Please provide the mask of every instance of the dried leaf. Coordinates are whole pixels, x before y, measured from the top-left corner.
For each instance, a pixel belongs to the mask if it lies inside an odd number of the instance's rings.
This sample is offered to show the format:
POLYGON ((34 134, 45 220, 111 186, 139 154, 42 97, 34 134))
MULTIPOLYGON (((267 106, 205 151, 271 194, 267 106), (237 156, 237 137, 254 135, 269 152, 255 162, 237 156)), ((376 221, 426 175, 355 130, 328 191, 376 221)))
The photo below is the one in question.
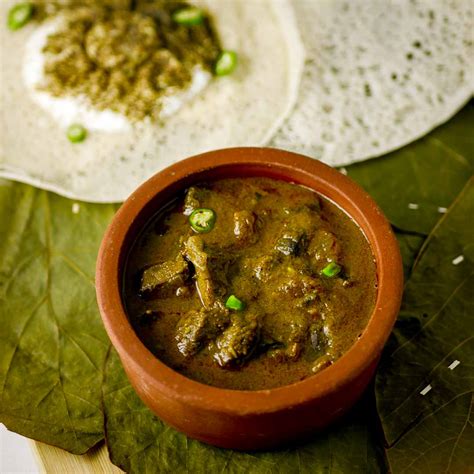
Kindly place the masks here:
POLYGON ((425 242, 415 262, 412 275, 406 286, 403 304, 395 329, 384 354, 376 379, 377 405, 388 445, 387 455, 394 473, 405 472, 445 472, 449 473, 470 472, 474 469, 472 450, 474 443, 473 417, 474 313, 474 302, 472 295, 474 284, 474 227, 468 218, 474 216, 474 181, 472 177, 459 197, 425 242))

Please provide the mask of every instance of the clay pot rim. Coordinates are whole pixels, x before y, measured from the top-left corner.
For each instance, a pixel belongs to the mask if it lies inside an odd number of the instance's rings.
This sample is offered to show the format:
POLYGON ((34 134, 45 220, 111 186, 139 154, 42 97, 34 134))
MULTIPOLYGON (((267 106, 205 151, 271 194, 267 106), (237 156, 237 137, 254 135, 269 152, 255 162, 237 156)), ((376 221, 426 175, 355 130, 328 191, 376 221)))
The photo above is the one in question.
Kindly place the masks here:
POLYGON ((310 402, 315 399, 327 396, 341 386, 355 379, 368 366, 378 358, 394 324, 400 306, 403 284, 403 273, 399 248, 388 221, 370 196, 351 180, 338 171, 316 160, 295 153, 269 148, 242 147, 211 151, 181 161, 156 174, 138 188, 125 202, 116 214, 105 233, 98 256, 96 271, 96 290, 101 315, 108 334, 122 361, 141 381, 145 390, 205 410, 242 416, 273 412, 310 402), (120 260, 129 249, 125 242, 132 225, 144 208, 166 189, 182 180, 193 182, 193 177, 205 173, 236 166, 248 172, 241 175, 267 176, 275 173, 280 177, 297 173, 302 178, 317 179, 321 188, 309 186, 324 196, 334 192, 340 198, 329 198, 344 209, 363 229, 371 244, 376 261, 378 281, 378 293, 374 310, 362 335, 350 349, 331 366, 316 374, 296 383, 272 389, 251 391, 224 389, 206 385, 188 378, 168 367, 153 355, 140 340, 129 323, 122 301, 120 260), (359 209, 360 215, 356 218, 341 201, 351 202, 359 209))

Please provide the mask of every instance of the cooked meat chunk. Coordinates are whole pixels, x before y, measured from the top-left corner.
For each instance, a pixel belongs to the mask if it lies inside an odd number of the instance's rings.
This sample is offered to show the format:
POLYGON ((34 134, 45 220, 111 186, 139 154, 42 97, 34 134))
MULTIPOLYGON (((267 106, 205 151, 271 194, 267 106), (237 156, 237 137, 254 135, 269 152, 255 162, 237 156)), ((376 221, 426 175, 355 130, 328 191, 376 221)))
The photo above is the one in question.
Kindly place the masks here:
POLYGON ((277 276, 274 281, 275 283, 275 288, 278 292, 295 299, 302 297, 308 297, 308 295, 315 295, 320 291, 321 287, 319 280, 303 272, 298 273, 291 267, 286 268, 286 274, 282 272, 282 274, 277 276))
POLYGON ((258 329, 257 316, 251 312, 246 314, 239 314, 233 315, 231 326, 226 329, 216 340, 216 350, 213 355, 214 359, 220 367, 224 367, 244 361, 252 352, 258 341, 258 329))
POLYGON ((204 242, 200 236, 190 236, 185 244, 184 255, 193 265, 195 269, 196 285, 202 304, 206 309, 211 309, 214 305, 216 301, 214 290, 214 285, 210 273, 208 265, 209 256, 204 250, 204 242))
POLYGON ((254 213, 247 210, 239 211, 234 213, 234 234, 238 242, 246 245, 255 243, 257 241, 258 237, 255 226, 256 224, 256 218, 254 213))
POLYGON ((258 280, 265 282, 270 278, 272 274, 272 269, 278 264, 277 259, 275 255, 262 255, 264 256, 250 257, 244 257, 241 264, 244 271, 249 272, 258 280))
POLYGON ((294 318, 289 325, 289 332, 287 342, 286 340, 287 346, 285 351, 285 355, 290 359, 297 359, 301 352, 303 346, 308 336, 308 322, 305 316, 302 315, 294 318))
POLYGON ((293 230, 285 230, 282 234, 278 239, 274 249, 286 256, 293 256, 298 255, 304 246, 305 242, 305 233, 300 230, 291 229, 293 230))
POLYGON ((334 234, 324 229, 319 229, 315 234, 309 243, 307 253, 314 258, 316 264, 321 263, 322 265, 332 261, 338 261, 341 253, 340 246, 334 234))
POLYGON ((203 309, 196 311, 191 311, 185 314, 179 321, 176 330, 175 340, 177 341, 177 346, 180 353, 186 357, 196 354, 207 342, 222 332, 229 323, 229 312, 224 308, 215 308, 211 310, 203 309))
POLYGON ((191 292, 189 287, 187 286, 180 286, 176 289, 175 294, 176 296, 185 298, 190 296, 191 292))
POLYGON ((311 323, 309 328, 311 345, 315 351, 319 352, 324 351, 328 344, 328 340, 325 331, 324 324, 321 318, 311 323))
POLYGON ((311 369, 313 373, 317 373, 333 364, 333 361, 331 356, 327 355, 323 355, 314 362, 312 367, 311 369))
POLYGON ((142 293, 149 292, 163 285, 182 285, 188 276, 188 264, 181 255, 175 260, 166 262, 152 266, 144 270, 141 280, 140 292, 142 293))
POLYGON ((196 287, 202 304, 206 309, 210 309, 221 304, 221 297, 225 295, 226 289, 228 283, 226 274, 232 262, 232 257, 226 254, 222 255, 218 252, 212 252, 208 249, 204 250, 204 242, 201 236, 196 235, 190 237, 185 241, 183 253, 186 259, 194 266, 195 272, 196 287))
POLYGON ((297 209, 287 209, 286 211, 291 217, 291 221, 285 222, 282 232, 275 245, 275 250, 286 256, 294 256, 305 253, 308 245, 309 238, 314 234, 320 223, 320 215, 308 206, 303 206, 297 209))
POLYGON ((178 350, 186 357, 193 355, 201 348, 201 343, 206 333, 205 329, 207 316, 205 312, 199 311, 191 311, 179 320, 175 338, 177 342, 178 350))
POLYGON ((304 205, 294 209, 289 209, 287 213, 291 216, 291 220, 287 222, 287 228, 297 230, 309 236, 313 234, 315 230, 321 226, 321 217, 319 211, 319 203, 316 202, 311 205, 304 205))
POLYGON ((184 208, 183 213, 188 216, 195 210, 202 206, 202 201, 204 197, 205 190, 201 188, 193 187, 188 188, 184 201, 184 208))
POLYGON ((308 337, 308 328, 309 324, 307 316, 303 313, 299 313, 295 312, 292 316, 291 320, 288 324, 277 326, 275 328, 272 335, 274 340, 281 344, 284 347, 272 350, 271 350, 270 355, 278 359, 290 360, 294 360, 298 358, 308 337))

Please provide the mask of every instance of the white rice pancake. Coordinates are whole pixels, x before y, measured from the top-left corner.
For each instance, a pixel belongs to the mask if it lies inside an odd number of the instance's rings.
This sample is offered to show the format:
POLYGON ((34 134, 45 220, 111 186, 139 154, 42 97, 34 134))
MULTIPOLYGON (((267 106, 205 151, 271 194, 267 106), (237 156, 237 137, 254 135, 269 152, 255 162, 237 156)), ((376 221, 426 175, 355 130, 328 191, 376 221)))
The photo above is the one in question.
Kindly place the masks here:
POLYGON ((383 154, 419 138, 452 116, 473 94, 474 52, 474 1, 467 0, 293 0, 297 21, 300 28, 307 55, 298 101, 294 112, 272 140, 271 145, 308 154, 334 166, 347 164, 383 154))
MULTIPOLYGON (((292 9, 287 0, 206 0, 205 4, 213 15, 224 48, 236 50, 239 55, 239 64, 233 75, 209 81, 197 70, 192 89, 170 99, 162 125, 145 122, 133 126, 123 117, 115 113, 95 111, 78 99, 53 98, 39 92, 35 85, 41 78, 41 59, 38 54, 48 32, 54 30, 54 22, 43 25, 32 22, 16 32, 8 31, 3 20, 0 25, 0 176, 25 182, 57 192, 68 197, 94 202, 121 202, 142 182, 156 172, 182 158, 212 149, 241 145, 262 145, 268 142, 288 114, 295 102, 304 59, 304 53, 292 9), (74 122, 82 123, 89 131, 88 139, 79 144, 71 144, 66 137, 67 127, 74 122)), ((0 19, 5 17, 14 0, 0 1, 0 19)))

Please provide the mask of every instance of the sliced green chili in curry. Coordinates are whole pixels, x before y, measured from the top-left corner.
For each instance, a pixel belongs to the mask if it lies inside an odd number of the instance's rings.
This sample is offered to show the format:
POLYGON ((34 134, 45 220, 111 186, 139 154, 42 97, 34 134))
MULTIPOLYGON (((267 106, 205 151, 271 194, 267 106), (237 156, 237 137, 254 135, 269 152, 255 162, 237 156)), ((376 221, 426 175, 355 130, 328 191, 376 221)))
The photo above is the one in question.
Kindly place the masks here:
POLYGON ((329 278, 333 278, 340 274, 341 270, 342 270, 341 266, 334 262, 330 262, 328 265, 323 268, 322 273, 325 276, 329 278))
POLYGON ((245 307, 245 303, 238 298, 234 295, 230 295, 227 300, 224 306, 228 309, 238 311, 242 311, 245 307))
POLYGON ((177 202, 164 208, 150 223, 131 250, 125 272, 123 298, 129 317, 139 336, 151 351, 166 364, 188 377, 210 385, 233 389, 265 389, 297 382, 329 366, 350 348, 364 329, 375 303, 377 281, 374 261, 369 244, 358 226, 338 207, 310 190, 288 183, 265 178, 222 179, 189 188, 177 202), (200 215, 198 223, 191 218, 200 215), (212 221, 212 229, 205 228, 212 221))
POLYGON ((206 233, 211 231, 214 227, 216 219, 216 213, 211 209, 204 208, 200 208, 194 210, 189 217, 189 221, 191 226, 196 232, 201 233, 206 233))

